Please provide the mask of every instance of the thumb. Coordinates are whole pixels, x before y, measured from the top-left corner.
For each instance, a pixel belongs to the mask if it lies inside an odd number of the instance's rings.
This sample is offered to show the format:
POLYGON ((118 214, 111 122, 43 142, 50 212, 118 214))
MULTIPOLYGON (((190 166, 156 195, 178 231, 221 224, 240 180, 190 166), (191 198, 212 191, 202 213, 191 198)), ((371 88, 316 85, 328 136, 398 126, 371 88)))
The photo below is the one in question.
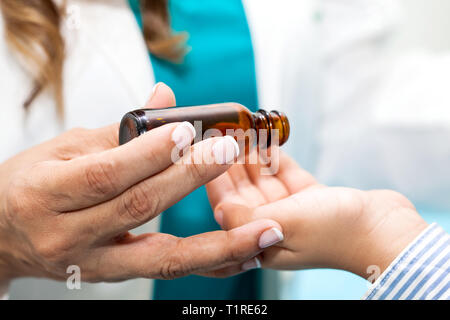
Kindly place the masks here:
POLYGON ((183 276, 193 273, 198 274, 212 273, 215 270, 219 270, 224 268, 237 267, 241 270, 243 264, 259 254, 265 249, 274 245, 284 240, 284 238, 281 227, 277 222, 269 219, 261 219, 228 231, 215 231, 181 239, 178 244, 178 250, 172 251, 172 255, 165 255, 166 263, 173 266, 175 265, 180 267, 180 269, 172 271, 168 278, 183 276), (170 262, 176 260, 176 265, 170 262))
POLYGON ((227 230, 233 229, 248 223, 253 220, 254 214, 253 216, 254 209, 248 207, 244 205, 233 203, 221 203, 217 205, 214 211, 214 215, 217 223, 221 226, 222 229, 227 230))
POLYGON ((237 266, 238 272, 242 272, 242 265, 260 253, 266 248, 281 242, 284 238, 280 225, 275 221, 268 219, 261 219, 235 229, 227 231, 215 231, 192 236, 187 238, 179 238, 166 234, 157 233, 144 235, 137 237, 129 243, 124 243, 107 249, 102 259, 107 265, 106 269, 116 277, 130 278, 139 277, 167 279, 172 279, 194 274, 202 274, 213 275, 214 271, 237 266))
POLYGON ((156 109, 172 107, 176 105, 175 95, 171 88, 165 84, 160 82, 153 87, 153 91, 149 99, 145 105, 145 108, 150 109, 156 109))

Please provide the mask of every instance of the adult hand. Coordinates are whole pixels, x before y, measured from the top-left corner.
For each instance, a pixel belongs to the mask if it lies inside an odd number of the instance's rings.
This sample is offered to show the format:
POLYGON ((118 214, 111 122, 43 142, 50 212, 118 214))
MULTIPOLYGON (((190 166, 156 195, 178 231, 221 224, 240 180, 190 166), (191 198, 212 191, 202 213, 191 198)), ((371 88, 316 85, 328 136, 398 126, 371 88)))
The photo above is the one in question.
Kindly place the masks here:
POLYGON ((253 264, 276 269, 334 268, 350 271, 367 278, 367 268, 372 265, 379 266, 381 273, 395 258, 428 224, 419 216, 414 207, 405 197, 395 192, 386 190, 367 191, 338 187, 328 187, 320 184, 307 172, 302 169, 290 158, 279 150, 273 147, 272 156, 279 151, 279 171, 273 175, 260 175, 261 169, 265 167, 260 164, 236 164, 224 174, 207 185, 209 197, 215 213, 215 218, 224 229, 228 230, 258 219, 272 219, 280 223, 285 237, 283 241, 261 253, 253 264))
MULTIPOLYGON (((0 165, 0 284, 16 277, 31 276, 65 280, 68 265, 80 266, 82 280, 91 282, 104 281, 117 281, 137 277, 171 279, 193 273, 215 276, 225 276, 241 272, 241 264, 261 252, 258 245, 260 236, 273 227, 281 228, 275 221, 263 219, 229 231, 217 231, 182 239, 166 234, 156 233, 135 236, 127 232, 147 222, 197 188, 229 169, 229 158, 224 157, 223 149, 227 149, 229 154, 236 150, 234 142, 228 138, 217 138, 206 140, 190 147, 195 131, 192 125, 185 123, 174 123, 153 130, 122 146, 118 146, 118 124, 95 130, 74 129, 52 140, 25 151, 0 165), (216 161, 197 164, 193 161, 185 161, 187 157, 192 157, 197 152, 210 156, 216 161), (171 154, 174 147, 185 152, 179 163, 172 163, 171 154)), ((164 107, 176 104, 173 93, 166 85, 159 84, 146 107, 164 107)))

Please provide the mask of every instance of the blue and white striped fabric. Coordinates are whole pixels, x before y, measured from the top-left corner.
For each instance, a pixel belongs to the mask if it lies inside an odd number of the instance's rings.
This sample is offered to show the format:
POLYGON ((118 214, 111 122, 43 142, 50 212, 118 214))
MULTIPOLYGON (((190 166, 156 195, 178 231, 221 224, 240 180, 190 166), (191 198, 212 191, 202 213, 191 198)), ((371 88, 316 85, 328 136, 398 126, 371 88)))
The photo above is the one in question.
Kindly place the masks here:
POLYGON ((366 294, 363 299, 372 300, 382 300, 386 299, 393 300, 410 300, 414 299, 441 300, 450 300, 450 235, 446 233, 443 229, 436 224, 432 224, 417 237, 393 262, 377 280, 366 294))

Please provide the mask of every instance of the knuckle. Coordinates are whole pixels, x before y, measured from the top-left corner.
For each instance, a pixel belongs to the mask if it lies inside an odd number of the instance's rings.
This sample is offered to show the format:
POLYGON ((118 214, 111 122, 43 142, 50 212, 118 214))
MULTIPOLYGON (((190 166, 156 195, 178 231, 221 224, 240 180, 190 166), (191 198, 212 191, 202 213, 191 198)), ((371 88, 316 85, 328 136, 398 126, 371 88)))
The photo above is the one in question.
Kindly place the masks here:
POLYGON ((32 242, 35 249, 35 251, 40 258, 54 266, 64 266, 67 262, 70 256, 70 253, 75 249, 75 243, 71 240, 64 236, 56 235, 51 236, 53 237, 44 237, 46 238, 38 237, 39 238, 32 242))
POLYGON ((204 165, 200 163, 192 162, 193 163, 188 166, 188 171, 190 176, 193 181, 204 181, 207 179, 208 175, 208 168, 204 165))
POLYGON ((24 200, 23 202, 24 197, 22 197, 23 194, 22 190, 23 186, 22 183, 17 180, 14 180, 10 185, 7 190, 5 196, 6 200, 6 204, 8 208, 6 211, 8 213, 15 214, 18 212, 22 211, 24 208, 24 200))
POLYGON ((161 151, 159 151, 154 148, 148 148, 146 152, 143 154, 144 160, 148 161, 148 163, 153 163, 155 166, 160 167, 161 165, 162 160, 161 151))
MULTIPOLYGON (((247 253, 244 246, 236 246, 228 245, 224 247, 223 252, 223 258, 224 262, 231 263, 238 263, 245 259, 247 255, 247 253)), ((231 244, 234 243, 234 239, 229 231, 224 231, 225 239, 223 243, 231 244)))
POLYGON ((60 143, 55 147, 59 148, 64 151, 64 150, 73 148, 73 142, 78 141, 83 138, 87 136, 89 129, 78 127, 69 130, 65 132, 56 138, 55 139, 60 143))
POLYGON ((184 271, 183 270, 184 268, 178 260, 180 259, 172 258, 171 259, 164 263, 163 264, 161 268, 160 275, 161 279, 166 280, 171 280, 175 279, 184 275, 184 271))
POLYGON ((69 160, 82 155, 83 146, 89 143, 89 139, 92 139, 89 134, 91 130, 84 128, 72 128, 59 136, 55 138, 54 142, 56 142, 52 147, 52 153, 59 158, 65 160, 69 160))
POLYGON ((4 197, 4 204, 5 214, 7 218, 16 219, 24 218, 25 219, 38 217, 45 213, 52 213, 51 204, 55 199, 54 195, 49 190, 49 184, 48 182, 51 178, 51 167, 45 162, 32 164, 27 170, 23 170, 13 175, 13 176, 6 189, 4 197))
POLYGON ((141 223, 145 222, 150 219, 157 214, 159 209, 160 203, 160 198, 157 192, 146 182, 142 182, 142 183, 133 187, 128 191, 127 195, 123 197, 122 204, 123 210, 119 211, 123 214, 125 214, 127 219, 131 218, 134 221, 141 223))
POLYGON ((64 134, 62 135, 72 136, 76 136, 78 137, 84 135, 89 132, 89 129, 84 128, 80 127, 76 127, 69 130, 64 134))
POLYGON ((17 175, 11 182, 6 192, 5 198, 6 208, 6 214, 8 218, 13 218, 21 215, 21 213, 32 212, 29 203, 31 199, 34 192, 31 192, 32 185, 30 182, 28 177, 24 175, 17 175))
POLYGON ((170 255, 169 254, 161 265, 159 274, 160 278, 166 280, 170 280, 182 277, 192 273, 193 269, 188 259, 185 258, 186 251, 182 249, 182 239, 179 239, 176 246, 176 249, 172 250, 170 255))
POLYGON ((90 192, 92 192, 96 195, 105 196, 111 196, 116 194, 117 190, 116 181, 116 177, 114 169, 114 163, 110 161, 97 160, 97 161, 86 167, 84 174, 86 182, 90 192))

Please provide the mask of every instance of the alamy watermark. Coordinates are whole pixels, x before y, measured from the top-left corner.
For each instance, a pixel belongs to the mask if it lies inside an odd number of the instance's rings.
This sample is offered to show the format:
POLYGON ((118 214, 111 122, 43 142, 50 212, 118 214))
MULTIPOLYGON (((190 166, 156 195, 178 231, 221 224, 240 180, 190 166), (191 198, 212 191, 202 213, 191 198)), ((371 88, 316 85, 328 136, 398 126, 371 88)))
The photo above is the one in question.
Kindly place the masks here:
POLYGON ((366 272, 370 276, 367 278, 368 284, 367 284, 369 288, 374 284, 376 280, 380 277, 381 273, 381 269, 379 266, 375 265, 371 265, 367 267, 366 272))
POLYGON ((66 283, 67 289, 72 290, 80 290, 81 288, 81 270, 79 266, 75 265, 71 265, 66 269, 66 273, 71 275, 67 278, 66 283))
MULTIPOLYGON (((225 135, 232 137, 236 140, 240 150, 240 156, 232 163, 237 164, 242 164, 259 165, 261 175, 274 175, 278 173, 279 167, 279 129, 274 129, 270 130, 262 129, 256 130, 252 128, 244 131, 243 129, 225 129, 225 135), (270 147, 266 147, 269 143, 270 147)), ((204 151, 198 144, 195 149, 188 147, 180 152, 179 148, 173 147, 171 154, 172 163, 185 165, 194 164, 213 164, 217 161, 213 154, 204 151)), ((197 135, 194 140, 194 144, 210 138, 223 137, 224 135, 220 129, 212 128, 202 131, 202 121, 194 121, 194 127, 196 132, 202 132, 204 135, 197 135)), ((224 158, 232 158, 226 156, 226 152, 233 152, 233 150, 227 150, 223 149, 224 158)))

